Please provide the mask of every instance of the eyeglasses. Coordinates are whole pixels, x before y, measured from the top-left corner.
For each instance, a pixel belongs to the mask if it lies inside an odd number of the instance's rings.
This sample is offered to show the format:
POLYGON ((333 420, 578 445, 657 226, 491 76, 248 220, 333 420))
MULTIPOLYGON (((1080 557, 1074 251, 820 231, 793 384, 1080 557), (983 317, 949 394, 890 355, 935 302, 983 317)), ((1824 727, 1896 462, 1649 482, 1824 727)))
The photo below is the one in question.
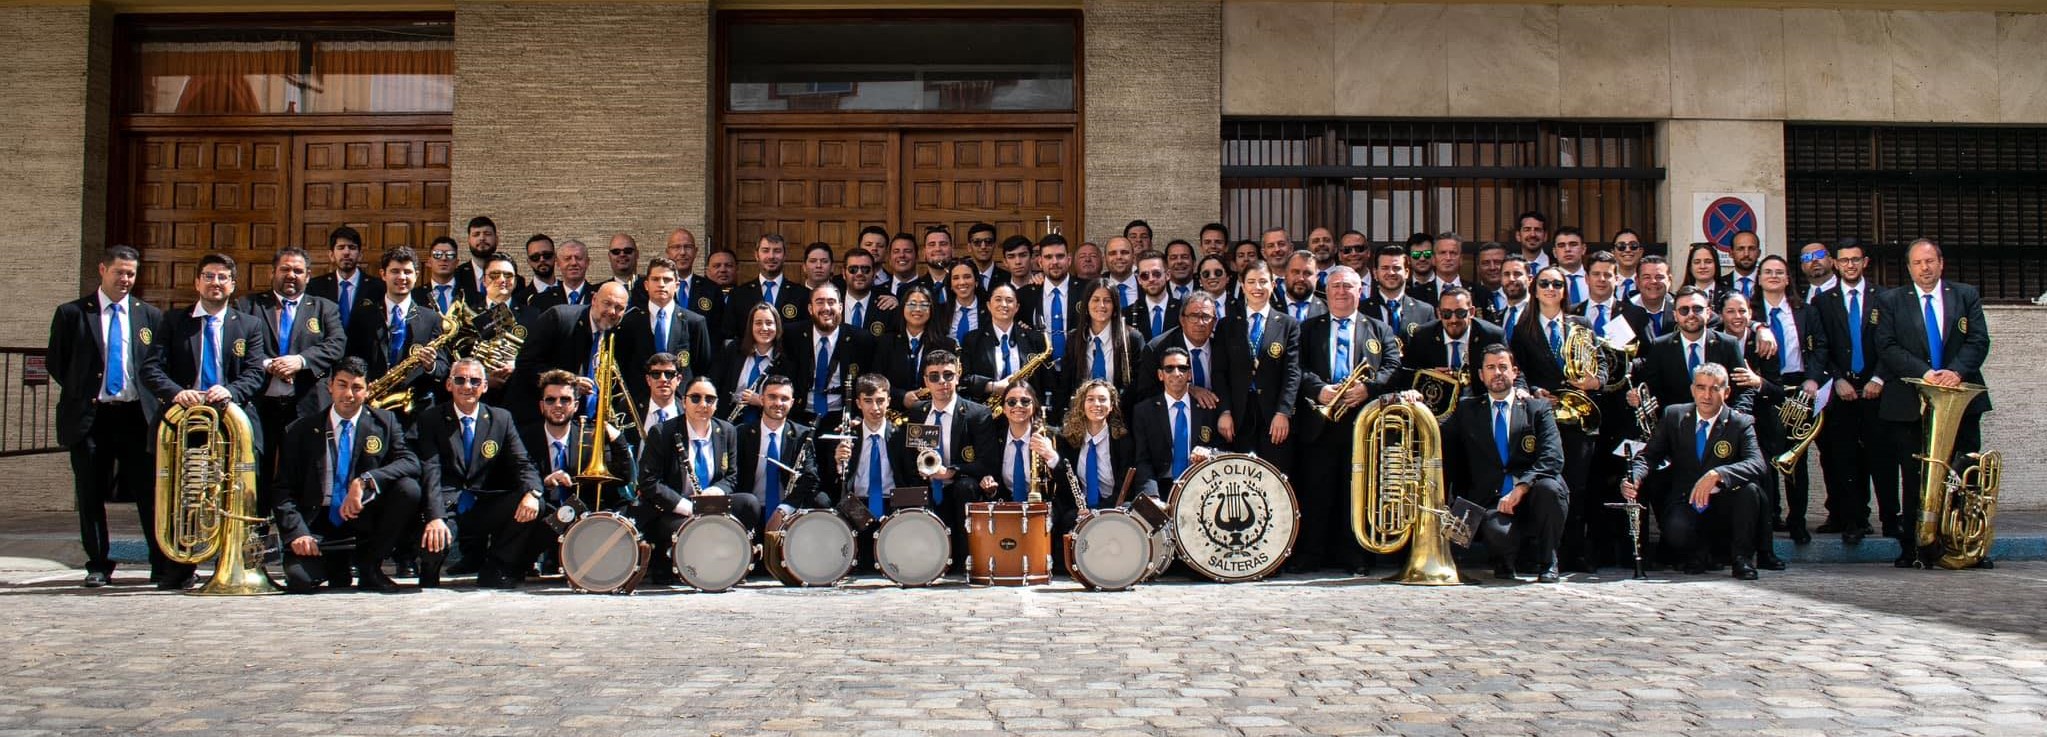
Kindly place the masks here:
POLYGON ((551 251, 531 253, 527 255, 529 262, 535 262, 550 261, 555 258, 555 252, 551 251))
POLYGON ((1856 257, 1840 257, 1836 258, 1836 262, 1842 264, 1859 264, 1866 261, 1867 257, 1858 256, 1856 257))
POLYGON ((1410 257, 1419 260, 1424 260, 1431 259, 1434 254, 1434 250, 1418 250, 1409 252, 1410 257))
POLYGON ((1371 248, 1366 245, 1357 245, 1355 246, 1346 246, 1341 248, 1340 252, 1344 254, 1349 254, 1353 255, 1367 253, 1371 248))
POLYGON ((454 386, 478 387, 483 385, 486 381, 481 377, 464 377, 456 376, 449 379, 450 383, 454 386))
POLYGON ((609 249, 609 254, 615 256, 631 255, 637 253, 637 249, 633 248, 625 248, 621 249, 609 249))
POLYGON ((1025 408, 1035 405, 1032 399, 1023 397, 1005 399, 1004 403, 1005 407, 1025 408))
POLYGON ((1824 260, 1828 257, 1826 251, 1816 251, 1802 254, 1800 258, 1800 263, 1811 263, 1824 260))
POLYGON ((874 266, 860 266, 848 265, 843 268, 847 274, 866 274, 874 272, 874 266))
POLYGON ((1676 307, 1675 310, 1678 315, 1684 315, 1699 314, 1708 312, 1708 308, 1704 306, 1694 305, 1682 305, 1676 307))
POLYGON ((200 281, 214 283, 230 283, 234 281, 234 277, 232 274, 223 272, 206 272, 197 276, 200 281))
POLYGON ((541 399, 542 403, 546 405, 567 405, 572 404, 577 400, 573 397, 551 396, 541 399))
POLYGON ((1191 371, 1191 367, 1187 365, 1163 365, 1159 370, 1166 373, 1187 373, 1191 371))
POLYGON ((654 379, 666 381, 676 378, 680 373, 676 370, 670 369, 668 370, 651 370, 647 371, 647 376, 654 379))
POLYGON ((922 310, 927 311, 931 309, 931 304, 927 302, 917 301, 912 302, 905 302, 902 307, 906 310, 922 310))
POLYGON ((1473 312, 1469 309, 1444 309, 1438 311, 1439 317, 1443 319, 1465 319, 1470 317, 1473 312))
POLYGON ((1643 246, 1638 242, 1618 242, 1613 245, 1613 250, 1627 252, 1642 250, 1643 246))
POLYGON ((1136 274, 1139 279, 1157 279, 1164 278, 1166 272, 1156 269, 1152 270, 1141 271, 1136 274))
POLYGON ((430 253, 430 258, 437 261, 452 261, 458 256, 452 252, 437 252, 430 253))
POLYGON ((1536 286, 1543 289, 1564 289, 1568 284, 1562 280, 1543 279, 1535 282, 1536 286))
POLYGON ((714 404, 718 401, 715 395, 699 393, 686 394, 686 399, 693 404, 714 404))
POLYGON ((1228 272, 1221 270, 1204 270, 1198 273, 1201 278, 1221 278, 1227 276, 1228 272))
POLYGON ((956 380, 959 375, 957 372, 947 371, 941 372, 927 372, 924 376, 927 381, 934 382, 948 382, 956 380))

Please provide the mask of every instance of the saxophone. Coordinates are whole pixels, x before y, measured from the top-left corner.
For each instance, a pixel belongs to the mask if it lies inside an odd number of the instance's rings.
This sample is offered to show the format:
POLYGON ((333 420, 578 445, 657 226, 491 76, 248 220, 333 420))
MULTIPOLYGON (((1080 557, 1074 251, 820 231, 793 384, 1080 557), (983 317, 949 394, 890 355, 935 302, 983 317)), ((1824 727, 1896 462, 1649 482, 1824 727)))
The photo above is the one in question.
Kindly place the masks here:
MULTIPOLYGON (((1014 372, 1000 381, 1005 387, 1014 386, 1017 381, 1028 378, 1051 358, 1052 352, 1048 349, 1031 356, 1014 372)), ((992 410, 1000 410, 1003 392, 991 392, 985 404, 992 410)))
MULTIPOLYGON (((424 362, 414 355, 408 355, 367 386, 367 396, 371 397, 369 406, 410 416, 417 403, 408 385, 414 372, 422 368, 424 362)), ((453 302, 449 311, 440 315, 440 334, 424 345, 436 351, 444 350, 451 344, 467 337, 473 337, 475 313, 464 301, 453 302)))

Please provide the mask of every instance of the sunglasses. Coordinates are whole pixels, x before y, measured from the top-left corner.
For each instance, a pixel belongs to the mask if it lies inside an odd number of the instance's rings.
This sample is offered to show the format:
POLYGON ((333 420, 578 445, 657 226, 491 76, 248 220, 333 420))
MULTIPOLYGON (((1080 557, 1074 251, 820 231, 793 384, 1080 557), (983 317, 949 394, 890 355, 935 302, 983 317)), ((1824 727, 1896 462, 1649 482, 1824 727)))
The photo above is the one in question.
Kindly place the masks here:
POLYGON ((1157 279, 1164 278, 1165 274, 1164 270, 1150 270, 1146 271, 1141 271, 1136 274, 1139 279, 1157 279))
POLYGON ((618 256, 637 254, 637 249, 628 248, 624 249, 609 249, 609 255, 618 256))
POLYGON ((1438 311, 1438 315, 1443 319, 1464 319, 1469 318, 1472 314, 1471 309, 1447 309, 1438 311))
POLYGON ((543 398, 542 403, 546 405, 567 405, 575 403, 575 398, 571 397, 566 397, 555 396, 543 398))
POLYGON ((515 278, 516 274, 512 272, 491 272, 486 274, 485 278, 488 280, 510 280, 515 278))
POLYGON ((1340 249, 1341 253, 1346 254, 1362 254, 1369 251, 1370 247, 1366 245, 1358 245, 1356 246, 1346 246, 1340 249))
POLYGON ((457 386, 478 387, 484 385, 485 379, 478 377, 451 377, 449 380, 452 385, 457 386))
POLYGON ((1227 272, 1222 270, 1204 270, 1198 273, 1203 278, 1221 278, 1227 276, 1227 272))
POLYGON ((1800 260, 1801 263, 1811 263, 1825 260, 1828 257, 1826 251, 1816 251, 1801 255, 1800 260))
POLYGON ((1410 251, 1409 255, 1411 258, 1421 260, 1431 259, 1434 254, 1434 250, 1421 250, 1417 251, 1410 251))
POLYGON ((847 274, 867 274, 874 272, 874 267, 870 266, 857 266, 849 265, 843 268, 847 274))
POLYGON ((1166 373, 1186 373, 1191 372, 1191 366, 1185 365, 1166 365, 1160 367, 1160 370, 1166 373))
POLYGON ((1562 280, 1543 279, 1535 282, 1538 288, 1549 289, 1564 289, 1568 284, 1562 280))
POLYGON ((707 394, 697 393, 686 394, 686 399, 693 404, 715 404, 718 400, 716 396, 707 394))
POLYGON ((958 372, 946 371, 944 372, 929 372, 925 374, 925 380, 932 382, 948 382, 956 380, 959 376, 958 372))
POLYGON ((1005 407, 1026 408, 1034 405, 1033 399, 1028 398, 1019 397, 1017 398, 1011 398, 1004 401, 1005 407))
POLYGON ((1627 252, 1642 250, 1643 246, 1638 242, 1618 242, 1613 245, 1613 250, 1627 252))
POLYGON ((526 256, 530 262, 552 261, 555 257, 555 252, 551 251, 531 253, 526 256))
POLYGON ((675 370, 651 370, 647 372, 647 376, 659 380, 670 380, 676 378, 680 373, 675 370))
POLYGON ((1686 315, 1699 314, 1708 312, 1708 308, 1704 306, 1689 305, 1675 307, 1675 312, 1679 315, 1686 315))
POLYGON ((433 260, 442 261, 449 261, 453 260, 458 256, 451 252, 434 252, 429 255, 433 260))

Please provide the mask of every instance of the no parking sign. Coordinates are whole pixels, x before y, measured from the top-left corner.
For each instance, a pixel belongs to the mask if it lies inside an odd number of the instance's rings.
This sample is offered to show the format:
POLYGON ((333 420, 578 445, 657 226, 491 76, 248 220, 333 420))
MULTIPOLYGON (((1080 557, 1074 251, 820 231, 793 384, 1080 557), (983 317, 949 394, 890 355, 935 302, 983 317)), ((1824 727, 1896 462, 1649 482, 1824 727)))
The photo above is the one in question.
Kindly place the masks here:
POLYGON ((1764 233, 1765 196, 1760 193, 1693 193, 1694 230, 1692 242, 1708 242, 1716 244, 1723 252, 1730 247, 1735 233, 1749 231, 1759 234, 1764 233))

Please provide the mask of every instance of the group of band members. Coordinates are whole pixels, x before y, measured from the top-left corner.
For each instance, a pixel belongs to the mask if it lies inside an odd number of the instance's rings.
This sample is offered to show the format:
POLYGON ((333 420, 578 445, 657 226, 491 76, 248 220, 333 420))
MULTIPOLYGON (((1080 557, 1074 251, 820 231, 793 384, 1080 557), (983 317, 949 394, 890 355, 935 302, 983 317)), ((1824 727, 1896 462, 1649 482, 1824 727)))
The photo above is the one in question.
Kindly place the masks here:
MULTIPOLYGON (((1235 242, 1220 223, 1158 249, 1142 220, 1100 245, 970 228, 965 256, 942 226, 916 236, 869 226, 841 257, 822 242, 804 249, 801 275, 784 272, 792 250, 779 235, 760 237, 751 253, 756 277, 737 283, 738 254, 720 249, 701 260, 693 232, 671 230, 663 255, 644 260, 626 233, 607 243, 613 280, 592 282, 586 244, 532 235, 522 276, 487 217, 468 223, 466 260, 451 237, 365 261, 361 235, 343 226, 327 239, 329 272, 312 277, 313 255, 291 246, 274 254, 268 288, 242 290, 240 265, 218 253, 200 261, 192 306, 166 313, 132 296, 140 257, 128 246, 105 250, 95 293, 59 307, 51 326, 49 368, 62 384, 58 433, 72 455, 88 587, 110 582, 106 501, 130 500, 153 530, 153 429, 169 405, 239 404, 256 429, 261 497, 282 543, 287 590, 308 593, 323 585, 397 591, 384 563, 428 586, 471 572, 481 587, 515 587, 551 558, 553 512, 569 504, 629 515, 655 549, 651 581, 673 582, 667 543, 705 494, 729 496, 731 512, 757 535, 779 516, 819 507, 880 519, 895 488, 929 488, 926 504, 953 528, 955 568, 968 550, 961 522, 967 502, 1028 499, 1024 467, 1063 469, 1042 492, 1063 534, 1079 511, 1168 496, 1184 470, 1219 452, 1253 453, 1288 472, 1301 509, 1301 533, 1286 570, 1367 572, 1375 562, 1350 531, 1352 434, 1361 410, 1330 418, 1323 411, 1410 390, 1424 372, 1460 377, 1463 398, 1442 421, 1449 492, 1486 510, 1478 536, 1501 578, 1531 572, 1539 582, 1632 560, 1635 548, 1617 502, 1640 502, 1661 541, 1646 556, 1694 574, 1729 565, 1737 578, 1784 566, 1771 552, 1773 527, 1807 543, 1805 471, 1781 479, 1768 460, 1788 447, 1778 408, 1794 392, 1832 394, 1818 452, 1828 491, 1823 532, 1861 541, 1873 498, 1884 535, 1911 545, 1919 464, 1902 462, 1923 445, 1917 396, 1900 379, 1979 383, 1989 340, 1976 290, 1944 279, 1940 246, 1920 239, 1905 254, 1912 282, 1889 290, 1867 282, 1870 250, 1855 242, 1803 245, 1797 270, 1746 231, 1733 239, 1727 274, 1713 245, 1692 246, 1680 277, 1630 229, 1591 251, 1582 232, 1529 211, 1518 218, 1513 243, 1469 244, 1453 233, 1373 247, 1360 232, 1314 228, 1301 249, 1278 227, 1235 242), (458 303, 483 322, 509 314, 526 332, 515 360, 489 365, 435 340, 458 303), (623 380, 631 422, 591 418, 597 363, 607 345, 623 380), (936 426, 937 471, 921 473, 904 424, 936 426), (1593 336, 1599 369, 1578 371, 1565 360, 1575 331, 1593 336), (592 487, 576 478, 600 444, 614 480, 592 487), (368 388, 400 369, 384 397, 368 388)), ((167 590, 190 586, 195 572, 166 558, 150 535, 151 580, 167 590)), ((1956 446, 1975 451, 1987 395, 1969 409, 1956 446)))

